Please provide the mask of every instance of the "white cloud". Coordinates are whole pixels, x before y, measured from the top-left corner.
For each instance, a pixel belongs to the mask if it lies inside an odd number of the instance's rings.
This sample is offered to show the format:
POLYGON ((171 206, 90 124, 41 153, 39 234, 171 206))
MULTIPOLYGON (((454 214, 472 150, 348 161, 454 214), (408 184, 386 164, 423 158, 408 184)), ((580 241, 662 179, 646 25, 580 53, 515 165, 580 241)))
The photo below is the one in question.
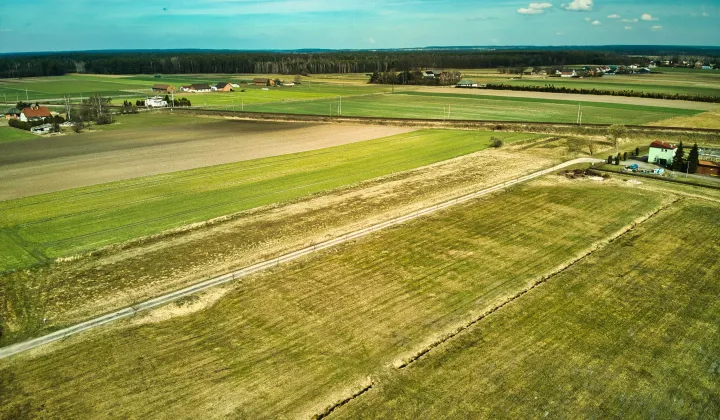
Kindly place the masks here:
POLYGON ((574 0, 570 3, 566 4, 562 4, 561 7, 566 10, 573 11, 592 11, 593 7, 593 0, 574 0))
POLYGON ((646 13, 642 15, 641 18, 644 21, 656 21, 660 19, 658 18, 656 18, 651 15, 647 13, 646 13))
POLYGON ((533 15, 540 14, 544 14, 546 9, 552 8, 554 6, 550 3, 541 3, 536 2, 528 4, 530 5, 526 8, 521 8, 516 11, 521 14, 533 15))
POLYGON ((657 26, 653 26, 650 28, 654 31, 658 31, 663 29, 663 27, 659 25, 655 25, 657 26))
POLYGON ((585 20, 587 22, 591 22, 592 19, 590 17, 586 17, 585 20))
POLYGON ((621 16, 617 14, 612 14, 608 16, 607 17, 607 18, 612 19, 619 19, 621 16))
POLYGON ((709 17, 709 14, 708 13, 704 11, 702 14, 703 17, 709 17))
POLYGON ((371 44, 375 44, 376 42, 374 38, 370 38, 369 41, 371 44))
POLYGON ((601 25, 601 22, 598 20, 596 20, 592 22, 592 25, 596 26, 601 25))
POLYGON ((625 30, 632 30, 632 27, 630 26, 625 26, 625 30))
POLYGON ((637 23, 638 21, 637 17, 632 19, 622 19, 621 22, 628 23, 637 23))

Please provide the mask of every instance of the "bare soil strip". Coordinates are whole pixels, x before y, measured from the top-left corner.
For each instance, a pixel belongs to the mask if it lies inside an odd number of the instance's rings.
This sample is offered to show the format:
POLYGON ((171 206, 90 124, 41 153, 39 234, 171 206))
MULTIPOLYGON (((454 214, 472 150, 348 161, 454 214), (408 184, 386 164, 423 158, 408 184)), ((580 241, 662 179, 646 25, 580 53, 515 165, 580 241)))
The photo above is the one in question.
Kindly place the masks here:
POLYGON ((370 234, 450 207, 462 203, 497 192, 514 185, 522 183, 570 166, 583 163, 600 162, 599 160, 590 158, 579 158, 488 188, 419 210, 409 214, 358 230, 324 242, 310 246, 282 256, 261 262, 237 271, 220 276, 206 281, 117 311, 52 333, 35 339, 9 346, 0 349, 0 359, 51 343, 68 337, 133 315, 138 312, 158 307, 181 298, 240 279, 249 275, 305 256, 370 234))
POLYGON ((314 150, 410 132, 414 128, 393 126, 353 125, 332 126, 324 124, 263 122, 219 121, 173 126, 130 128, 122 130, 53 137, 25 142, 0 144, 0 201, 144 176, 155 175, 234 162, 314 150))

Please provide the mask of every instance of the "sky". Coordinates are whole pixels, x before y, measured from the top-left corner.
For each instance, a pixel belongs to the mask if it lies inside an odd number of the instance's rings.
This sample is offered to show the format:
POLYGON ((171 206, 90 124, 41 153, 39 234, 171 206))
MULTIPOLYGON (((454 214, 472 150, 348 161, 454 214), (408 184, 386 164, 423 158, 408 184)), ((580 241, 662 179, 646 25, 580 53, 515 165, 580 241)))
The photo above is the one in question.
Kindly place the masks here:
POLYGON ((565 0, 557 1, 445 0, 316 0, 45 0, 22 1, 0 0, 0 52, 70 51, 104 49, 227 49, 250 50, 317 48, 348 49, 410 48, 432 46, 589 45, 683 45, 720 46, 720 0, 565 0))

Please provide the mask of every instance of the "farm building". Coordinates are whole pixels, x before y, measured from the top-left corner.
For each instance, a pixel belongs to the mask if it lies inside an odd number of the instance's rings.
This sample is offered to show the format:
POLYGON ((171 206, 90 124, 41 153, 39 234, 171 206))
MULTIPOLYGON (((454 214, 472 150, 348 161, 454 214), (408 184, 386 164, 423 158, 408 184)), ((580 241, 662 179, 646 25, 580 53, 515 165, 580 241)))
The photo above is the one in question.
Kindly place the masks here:
POLYGON ((152 90, 154 92, 159 92, 168 94, 170 93, 174 93, 176 90, 174 86, 166 84, 157 84, 153 85, 152 90))
POLYGON ((649 151, 648 162, 662 165, 666 165, 672 162, 676 152, 677 147, 673 145, 666 142, 656 141, 651 143, 649 151))
POLYGON ((471 88, 478 87, 478 84, 468 79, 464 79, 466 80, 461 80, 457 85, 458 88, 471 88))
POLYGON ((233 91, 233 87, 230 83, 220 82, 218 83, 217 83, 214 90, 222 92, 231 92, 233 91))
POLYGON ((294 87, 295 85, 295 83, 293 82, 284 82, 283 81, 282 86, 287 87, 294 87))
POLYGON ((424 78, 433 79, 439 76, 440 72, 433 70, 427 70, 422 72, 422 77, 424 78))
POLYGON ((703 175, 720 176, 720 163, 710 161, 700 160, 697 167, 697 174, 703 175))
POLYGON ((25 108, 22 112, 20 116, 20 120, 24 122, 32 121, 36 121, 52 117, 52 114, 48 108, 39 106, 32 106, 34 107, 25 108))
POLYGON ((570 71, 564 71, 560 72, 560 77, 565 78, 570 78, 577 77, 577 72, 574 70, 570 71))
POLYGON ((21 112, 21 111, 16 108, 10 108, 5 114, 5 118, 9 120, 10 119, 16 119, 20 118, 21 112))
POLYGON ((211 87, 207 84, 193 84, 189 86, 189 92, 210 92, 212 91, 211 87))
POLYGON ((256 78, 254 79, 253 80, 253 84, 257 86, 273 86, 275 85, 275 81, 271 79, 265 78, 256 78))

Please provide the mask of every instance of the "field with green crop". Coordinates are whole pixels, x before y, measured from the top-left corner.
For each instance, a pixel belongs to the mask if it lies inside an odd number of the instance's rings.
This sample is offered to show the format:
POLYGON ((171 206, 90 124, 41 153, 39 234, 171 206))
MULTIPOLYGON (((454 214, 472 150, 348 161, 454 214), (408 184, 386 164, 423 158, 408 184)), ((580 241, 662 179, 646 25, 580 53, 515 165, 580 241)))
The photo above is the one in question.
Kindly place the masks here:
MULTIPOLYGON (((405 92, 391 95, 343 98, 342 103, 342 116, 353 116, 469 120, 486 120, 573 123, 577 122, 578 106, 579 102, 542 99, 499 97, 491 96, 417 92, 405 92)), ((700 111, 680 109, 618 104, 586 102, 583 104, 583 121, 587 123, 610 124, 620 122, 631 125, 640 125, 655 121, 676 117, 697 115, 700 111)), ((339 99, 329 100, 260 104, 255 104, 245 107, 245 111, 329 115, 337 115, 340 104, 339 99)))
POLYGON ((2 416, 16 418, 46 416, 178 417, 305 418, 318 414, 371 383, 397 373, 397 367, 447 333, 515 295, 645 215, 657 210, 668 196, 621 183, 565 180, 554 175, 480 201, 469 203, 272 270, 234 285, 222 299, 211 305, 185 311, 184 303, 171 305, 160 318, 132 320, 117 327, 76 337, 42 352, 0 361, 0 411, 2 416))
POLYGON ((31 140, 41 138, 36 135, 30 133, 30 132, 10 127, 0 127, 0 143, 7 143, 19 141, 31 140))
POLYGON ((279 156, 136 179, 0 202, 0 249, 4 258, 0 263, 0 270, 18 269, 59 257, 71 255, 188 224, 273 203, 286 202, 303 196, 418 167, 489 148, 491 135, 503 138, 507 143, 537 137, 527 134, 440 130, 425 130, 401 135, 313 151, 279 156))
POLYGON ((540 418, 718 418, 720 414, 720 299, 720 266, 716 263, 720 247, 720 218, 716 202, 688 201, 661 213, 632 232, 482 321, 401 372, 380 379, 375 388, 336 412, 338 418, 540 418))

